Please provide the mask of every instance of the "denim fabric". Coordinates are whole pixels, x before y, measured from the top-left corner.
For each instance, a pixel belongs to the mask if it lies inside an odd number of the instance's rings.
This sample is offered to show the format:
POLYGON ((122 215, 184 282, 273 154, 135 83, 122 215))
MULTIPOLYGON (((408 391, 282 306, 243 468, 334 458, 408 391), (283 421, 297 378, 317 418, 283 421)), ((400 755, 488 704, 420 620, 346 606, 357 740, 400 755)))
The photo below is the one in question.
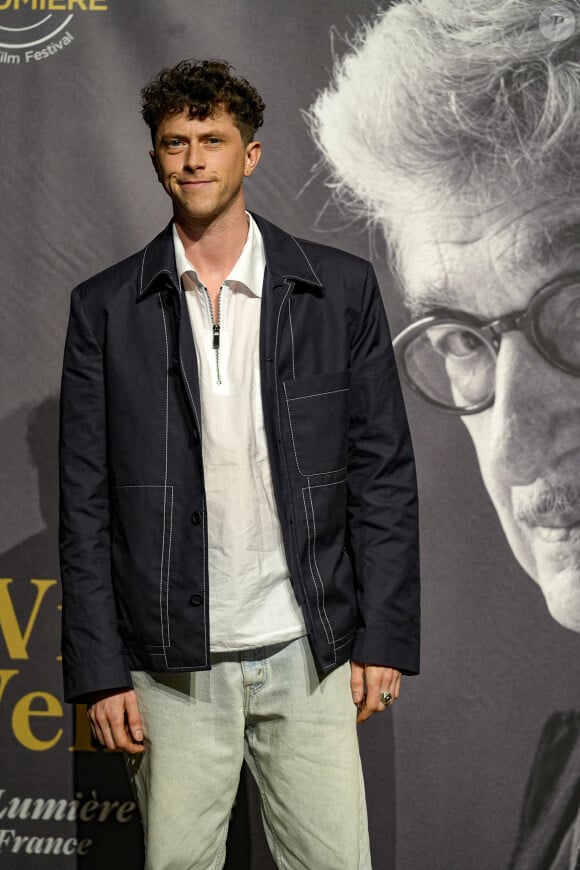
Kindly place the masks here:
POLYGON ((356 730, 356 710, 350 694, 348 663, 320 680, 306 636, 285 644, 243 652, 212 655, 211 671, 170 674, 132 672, 144 726, 146 754, 126 758, 143 817, 147 850, 146 870, 218 870, 223 867, 228 823, 244 756, 258 784, 267 839, 278 867, 287 870, 370 870, 367 818, 356 730))

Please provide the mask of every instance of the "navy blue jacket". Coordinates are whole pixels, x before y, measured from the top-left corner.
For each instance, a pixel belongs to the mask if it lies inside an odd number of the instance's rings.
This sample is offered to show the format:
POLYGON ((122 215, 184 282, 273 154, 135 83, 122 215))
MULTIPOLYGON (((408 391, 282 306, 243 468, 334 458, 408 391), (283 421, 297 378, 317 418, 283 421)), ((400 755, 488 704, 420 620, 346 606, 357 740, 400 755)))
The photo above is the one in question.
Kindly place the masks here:
MULTIPOLYGON (((210 620, 208 609, 207 517, 201 447, 200 398, 192 330, 176 269, 170 225, 139 253, 97 275, 73 290, 62 377, 60 462, 61 480, 60 552, 63 589, 63 654, 66 699, 75 700, 95 691, 131 686, 130 670, 187 671, 209 668, 210 620)), ((371 264, 339 250, 296 239, 256 216, 264 240, 267 260, 262 299, 260 334, 262 400, 275 495, 294 592, 302 609, 314 654, 323 673, 350 659, 416 672, 419 666, 419 590, 416 480, 411 442, 382 302, 371 264)))

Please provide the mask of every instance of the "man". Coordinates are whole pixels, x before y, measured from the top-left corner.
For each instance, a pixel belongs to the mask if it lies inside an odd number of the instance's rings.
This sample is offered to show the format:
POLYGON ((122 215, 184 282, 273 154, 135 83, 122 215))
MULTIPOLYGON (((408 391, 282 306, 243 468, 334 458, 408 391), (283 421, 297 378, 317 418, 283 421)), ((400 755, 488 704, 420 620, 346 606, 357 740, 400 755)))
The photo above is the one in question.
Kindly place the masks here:
MULTIPOLYGON (((353 202, 384 229, 414 322, 396 340, 400 370, 411 387, 432 406, 459 415, 473 440, 484 480, 515 557, 542 590, 550 613, 562 626, 580 632, 580 264, 578 242, 580 226, 580 160, 577 145, 580 115, 579 32, 569 7, 548 7, 540 0, 468 0, 462 3, 427 0, 397 3, 361 32, 352 52, 337 64, 333 81, 312 109, 313 130, 332 170, 338 198, 353 202)), ((560 748, 560 758, 544 763, 537 758, 523 824, 536 830, 532 848, 523 834, 518 850, 519 867, 575 867, 580 858, 578 716, 563 714, 558 745, 558 722, 549 721, 542 745, 560 748)))
POLYGON ((244 755, 259 785, 268 842, 278 866, 341 870, 369 867, 368 837, 355 726, 397 698, 402 674, 418 670, 418 564, 416 492, 411 445, 382 304, 370 265, 347 254, 295 239, 245 209, 243 182, 258 166, 262 146, 254 138, 265 108, 256 90, 222 62, 183 63, 160 73, 143 91, 143 115, 151 131, 153 168, 173 204, 173 222, 141 252, 74 290, 62 379, 61 452, 61 549, 63 589, 63 655, 67 699, 86 698, 94 734, 104 746, 125 750, 144 820, 148 870, 222 867, 230 812, 244 755))

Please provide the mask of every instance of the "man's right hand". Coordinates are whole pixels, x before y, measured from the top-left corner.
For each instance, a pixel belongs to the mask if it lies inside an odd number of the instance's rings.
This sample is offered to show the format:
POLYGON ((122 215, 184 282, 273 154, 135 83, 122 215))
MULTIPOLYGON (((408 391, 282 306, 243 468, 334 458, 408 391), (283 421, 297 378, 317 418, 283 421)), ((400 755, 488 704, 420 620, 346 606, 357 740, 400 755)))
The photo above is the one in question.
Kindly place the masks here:
POLYGON ((143 739, 143 729, 135 692, 131 689, 117 689, 111 691, 95 693, 87 707, 87 714, 93 735, 100 744, 111 750, 122 750, 131 754, 136 754, 144 752, 143 739))

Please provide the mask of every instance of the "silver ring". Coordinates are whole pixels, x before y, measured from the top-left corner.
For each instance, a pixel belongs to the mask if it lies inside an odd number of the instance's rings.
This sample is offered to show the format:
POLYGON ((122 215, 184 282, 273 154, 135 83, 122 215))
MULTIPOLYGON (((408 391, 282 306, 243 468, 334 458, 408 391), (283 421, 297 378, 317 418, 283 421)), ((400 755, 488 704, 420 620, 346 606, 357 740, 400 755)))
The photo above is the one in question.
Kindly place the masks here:
POLYGON ((389 706, 393 701, 394 699, 390 691, 382 691, 379 695, 381 701, 385 706, 389 706))

